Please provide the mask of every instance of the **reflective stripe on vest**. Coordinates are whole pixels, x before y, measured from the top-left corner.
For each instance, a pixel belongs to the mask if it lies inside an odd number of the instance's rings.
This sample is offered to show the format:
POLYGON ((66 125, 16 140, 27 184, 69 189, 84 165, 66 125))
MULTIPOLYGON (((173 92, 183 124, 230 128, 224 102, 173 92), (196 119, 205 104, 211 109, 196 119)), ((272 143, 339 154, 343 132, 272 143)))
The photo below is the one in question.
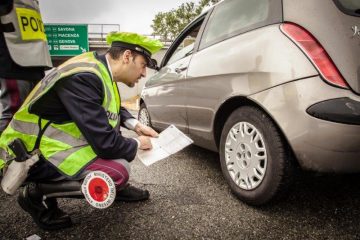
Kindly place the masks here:
MULTIPOLYGON (((75 137, 68 134, 55 128, 50 124, 45 131, 43 135, 51 139, 66 143, 71 146, 87 145, 87 141, 84 139, 75 138, 75 137)), ((29 135, 32 135, 38 131, 38 125, 33 123, 25 122, 14 119, 10 124, 13 129, 18 132, 29 135)))
POLYGON ((0 147, 0 170, 5 166, 5 162, 6 163, 8 159, 8 155, 6 151, 4 151, 6 150, 0 147))
MULTIPOLYGON (((105 66, 95 58, 94 53, 85 53, 66 62, 57 69, 51 72, 36 86, 12 120, 1 136, 2 140, 0 146, 6 147, 13 139, 18 138, 22 139, 29 151, 33 149, 39 130, 39 119, 37 115, 30 113, 31 106, 52 88, 56 82, 68 76, 79 73, 86 72, 94 73, 102 80, 104 91, 104 99, 102 105, 105 111, 111 113, 110 115, 118 115, 120 108, 120 99, 116 85, 114 85, 110 76, 105 66)), ((75 175, 95 158, 96 155, 81 133, 75 123, 69 122, 70 123, 58 124, 52 123, 47 127, 42 136, 39 148, 44 158, 58 168, 60 172, 71 177, 75 175)), ((116 122, 108 117, 109 124, 114 128, 119 122, 119 117, 116 122)), ((43 128, 48 121, 41 119, 40 123, 43 128)))
POLYGON ((44 25, 42 21, 38 4, 36 0, 14 0, 14 7, 10 13, 1 17, 1 24, 11 24, 14 28, 14 32, 4 32, 5 41, 12 59, 20 66, 45 66, 52 67, 52 64, 48 48, 44 25))
POLYGON ((7 157, 7 152, 4 150, 6 149, 0 148, 0 159, 4 159, 4 161, 7 157))
POLYGON ((6 150, 0 147, 0 159, 4 160, 4 161, 8 160, 7 157, 8 159, 8 155, 6 151, 4 151, 6 150))
POLYGON ((5 160, 1 159, 0 160, 0 170, 4 168, 5 164, 5 160))
MULTIPOLYGON (((40 86, 34 94, 36 97, 41 92, 47 87, 52 87, 53 83, 55 82, 50 82, 51 80, 59 77, 62 78, 74 74, 74 72, 78 71, 79 72, 85 72, 90 68, 95 68, 99 73, 100 71, 99 67, 95 64, 93 63, 81 62, 79 63, 71 63, 58 69, 56 70, 55 68, 50 71, 47 76, 45 76, 43 80, 41 82, 40 86), (48 84, 51 84, 51 86, 48 86, 48 84)), ((108 85, 104 85, 105 95, 108 99, 107 100, 107 105, 104 106, 105 110, 109 108, 109 105, 112 100, 112 96, 110 92, 108 85)), ((35 102, 38 99, 34 99, 35 102)))

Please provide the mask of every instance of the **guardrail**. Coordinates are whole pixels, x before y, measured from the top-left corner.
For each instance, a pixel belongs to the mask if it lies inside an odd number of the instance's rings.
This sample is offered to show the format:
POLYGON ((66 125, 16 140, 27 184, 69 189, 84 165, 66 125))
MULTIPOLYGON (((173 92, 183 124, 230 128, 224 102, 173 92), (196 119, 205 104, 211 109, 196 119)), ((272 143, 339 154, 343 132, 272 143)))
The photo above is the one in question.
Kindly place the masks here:
MULTIPOLYGON (((106 42, 106 37, 109 32, 116 31, 120 31, 120 24, 88 24, 88 36, 89 44, 91 48, 105 48, 109 46, 106 42)), ((164 43, 165 47, 168 47, 171 43, 171 41, 161 39, 161 37, 157 35, 142 34, 144 35, 154 39, 158 39, 164 43)))
POLYGON ((107 34, 112 31, 120 31, 120 24, 88 24, 88 34, 89 40, 92 38, 102 40, 100 41, 105 41, 106 37, 107 34))

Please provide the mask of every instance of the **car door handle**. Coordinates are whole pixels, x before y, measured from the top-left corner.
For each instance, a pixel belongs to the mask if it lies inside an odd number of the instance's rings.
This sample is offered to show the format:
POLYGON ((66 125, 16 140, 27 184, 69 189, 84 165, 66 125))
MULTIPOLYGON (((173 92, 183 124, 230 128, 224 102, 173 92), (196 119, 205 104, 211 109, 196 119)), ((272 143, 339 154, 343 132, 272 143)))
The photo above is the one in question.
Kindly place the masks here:
POLYGON ((186 67, 181 67, 179 68, 175 68, 175 72, 179 74, 188 68, 186 67))

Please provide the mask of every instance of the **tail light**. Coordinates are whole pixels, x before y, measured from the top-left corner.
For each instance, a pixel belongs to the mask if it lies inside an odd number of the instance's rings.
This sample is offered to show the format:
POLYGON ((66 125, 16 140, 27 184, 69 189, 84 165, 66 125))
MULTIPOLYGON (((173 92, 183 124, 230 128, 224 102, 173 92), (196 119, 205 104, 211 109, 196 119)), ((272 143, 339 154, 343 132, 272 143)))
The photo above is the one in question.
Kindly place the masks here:
POLYGON ((313 35, 301 26, 291 23, 285 23, 280 26, 282 32, 287 36, 300 47, 307 56, 308 56, 320 73, 325 80, 326 81, 331 84, 339 87, 349 89, 348 85, 326 51, 313 35))

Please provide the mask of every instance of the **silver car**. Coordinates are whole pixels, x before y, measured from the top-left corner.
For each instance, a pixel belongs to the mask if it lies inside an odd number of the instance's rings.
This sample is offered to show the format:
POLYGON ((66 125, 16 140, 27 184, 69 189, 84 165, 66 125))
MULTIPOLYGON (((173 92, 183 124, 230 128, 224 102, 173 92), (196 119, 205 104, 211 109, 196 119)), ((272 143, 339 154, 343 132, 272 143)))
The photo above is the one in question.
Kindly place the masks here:
POLYGON ((248 204, 261 205, 273 199, 289 186, 295 169, 299 168, 321 172, 360 172, 360 0, 224 0, 198 17, 184 29, 167 51, 156 73, 147 82, 141 96, 139 118, 143 122, 161 131, 172 123, 193 139, 196 145, 219 152, 223 175, 235 195, 248 204))

